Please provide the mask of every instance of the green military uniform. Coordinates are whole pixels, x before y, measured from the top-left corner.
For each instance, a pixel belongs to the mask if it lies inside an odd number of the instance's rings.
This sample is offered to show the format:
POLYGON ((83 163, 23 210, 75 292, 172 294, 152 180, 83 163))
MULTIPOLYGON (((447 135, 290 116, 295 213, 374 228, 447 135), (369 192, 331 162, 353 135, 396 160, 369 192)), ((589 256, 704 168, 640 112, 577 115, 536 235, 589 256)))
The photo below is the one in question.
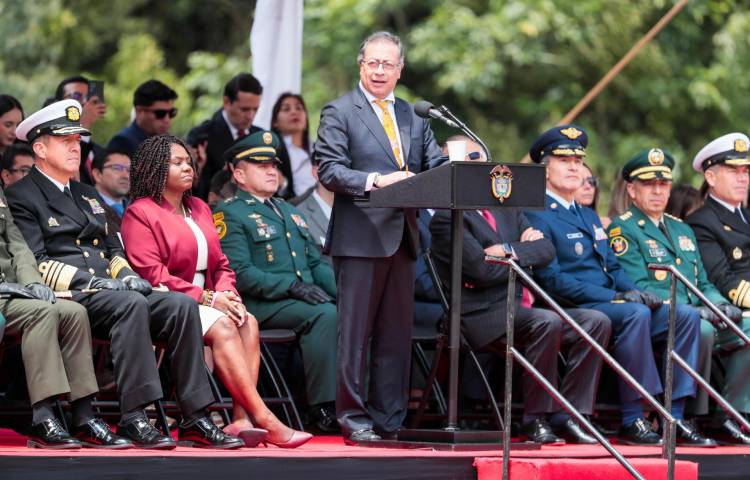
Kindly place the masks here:
MULTIPOLYGON (((68 300, 59 300, 54 304, 38 299, 13 298, 8 300, 0 300, 0 311, 7 321, 5 335, 21 337, 21 349, 30 401, 32 405, 42 400, 62 394, 69 394, 69 399, 74 400, 88 396, 98 391, 91 354, 91 335, 87 313, 81 305, 68 300)), ((22 234, 14 223, 4 195, 0 191, 0 276, 3 282, 16 283, 23 285, 42 282, 35 257, 27 245, 22 234)))
MULTIPOLYGON (((695 236, 691 228, 681 220, 668 214, 664 214, 662 220, 668 236, 664 234, 653 221, 634 206, 613 221, 609 228, 610 245, 622 266, 639 288, 655 293, 665 300, 669 298, 670 275, 665 271, 648 270, 647 263, 672 264, 713 303, 717 305, 729 303, 709 280, 703 265, 695 236)), ((722 394, 736 408, 744 412, 750 411, 750 382, 746 381, 750 373, 750 349, 740 349, 725 357, 726 373, 722 394)), ((723 330, 717 333, 710 321, 702 320, 698 370, 705 379, 710 379, 711 350, 731 350, 737 348, 739 339, 729 330, 723 330)), ((628 182, 636 178, 648 180, 638 176, 655 172, 648 167, 669 167, 669 177, 661 176, 667 172, 661 169, 654 178, 663 178, 671 180, 671 169, 673 162, 668 153, 650 153, 651 160, 658 165, 649 164, 649 153, 660 149, 653 149, 638 155, 623 168, 623 174, 628 182), (657 159, 662 157, 662 164, 657 159)), ((699 306, 703 303, 683 284, 677 281, 677 303, 699 306)), ((708 413, 708 397, 703 389, 698 388, 695 403, 690 408, 696 416, 708 413)), ((750 322, 743 322, 743 330, 750 335, 750 322)))
MULTIPOLYGON (((295 208, 283 200, 273 198, 273 204, 266 204, 259 198, 239 189, 237 195, 222 202, 215 208, 214 221, 221 240, 222 249, 237 277, 237 287, 249 312, 257 318, 261 329, 283 328, 297 331, 305 369, 308 403, 314 405, 334 401, 336 384, 336 356, 337 334, 336 307, 332 302, 313 304, 291 297, 290 289, 297 282, 317 285, 333 299, 336 295, 336 284, 332 268, 323 261, 305 220, 295 208)), ((274 157, 263 157, 259 160, 245 156, 241 160, 263 162, 274 157)), ((247 156, 253 153, 254 148, 238 149, 247 156)), ((271 145, 270 132, 266 138, 271 145)), ((253 142, 247 136, 248 140, 237 143, 253 142)))

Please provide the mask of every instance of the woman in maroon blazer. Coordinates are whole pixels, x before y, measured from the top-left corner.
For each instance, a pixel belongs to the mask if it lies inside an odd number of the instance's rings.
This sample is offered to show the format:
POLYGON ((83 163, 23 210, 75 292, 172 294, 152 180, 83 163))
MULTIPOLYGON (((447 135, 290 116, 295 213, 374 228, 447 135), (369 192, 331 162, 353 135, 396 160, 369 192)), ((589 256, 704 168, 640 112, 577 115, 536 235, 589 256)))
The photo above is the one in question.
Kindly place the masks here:
POLYGON ((209 207, 204 202, 190 194, 194 174, 193 161, 184 142, 172 135, 158 135, 145 140, 134 154, 131 181, 131 202, 123 217, 121 234, 129 261, 137 273, 157 287, 162 286, 188 295, 198 301, 205 342, 211 348, 217 372, 234 399, 233 422, 224 428, 227 433, 238 435, 254 447, 260 439, 281 447, 294 448, 312 438, 309 434, 291 429, 278 420, 263 402, 256 389, 259 364, 259 338, 257 320, 247 312, 235 287, 235 275, 222 251, 209 207), (250 417, 261 428, 253 430, 250 417))

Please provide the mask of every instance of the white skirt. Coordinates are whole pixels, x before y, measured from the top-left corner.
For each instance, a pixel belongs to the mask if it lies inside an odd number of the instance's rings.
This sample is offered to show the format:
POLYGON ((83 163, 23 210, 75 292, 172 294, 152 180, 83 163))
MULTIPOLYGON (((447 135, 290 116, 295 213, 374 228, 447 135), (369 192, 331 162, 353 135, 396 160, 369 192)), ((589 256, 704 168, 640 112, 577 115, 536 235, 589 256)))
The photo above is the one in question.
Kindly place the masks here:
POLYGON ((202 332, 204 336, 214 323, 225 314, 219 310, 215 308, 203 305, 199 305, 199 311, 202 327, 202 332))

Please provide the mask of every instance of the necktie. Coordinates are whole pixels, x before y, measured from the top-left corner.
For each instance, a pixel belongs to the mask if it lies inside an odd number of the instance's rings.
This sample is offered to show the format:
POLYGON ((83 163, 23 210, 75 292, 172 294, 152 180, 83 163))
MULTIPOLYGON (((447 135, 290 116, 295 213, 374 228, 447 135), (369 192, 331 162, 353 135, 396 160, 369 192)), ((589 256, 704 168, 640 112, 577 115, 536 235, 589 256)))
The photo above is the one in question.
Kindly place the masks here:
POLYGON ((740 208, 735 208, 735 209, 734 213, 740 218, 742 222, 747 224, 747 222, 740 208))
POLYGON ((284 219, 282 214, 275 204, 269 199, 268 199, 264 201, 264 204, 273 210, 275 214, 277 214, 280 218, 284 219))
POLYGON ((239 140, 245 137, 247 134, 246 130, 242 129, 238 129, 237 134, 237 140, 239 140))
POLYGON ((497 228, 496 221, 494 217, 491 213, 490 210, 484 209, 479 211, 482 216, 493 230, 493 231, 497 232, 497 228))
POLYGON ((65 186, 63 191, 66 196, 72 200, 73 200, 72 192, 70 190, 68 186, 65 186))
POLYGON ((122 202, 118 202, 111 205, 112 209, 114 210, 118 217, 122 218, 122 217, 124 213, 125 206, 122 202))
POLYGON ((674 245, 670 234, 666 227, 666 226, 663 221, 660 221, 658 225, 659 229, 672 245, 674 248, 674 245))
POLYGON ((380 107, 383 113, 382 120, 383 127, 388 138, 394 155, 397 161, 399 169, 403 169, 404 165, 399 145, 397 134, 394 123, 388 108, 388 102, 385 100, 376 100, 373 102, 379 107, 380 107))

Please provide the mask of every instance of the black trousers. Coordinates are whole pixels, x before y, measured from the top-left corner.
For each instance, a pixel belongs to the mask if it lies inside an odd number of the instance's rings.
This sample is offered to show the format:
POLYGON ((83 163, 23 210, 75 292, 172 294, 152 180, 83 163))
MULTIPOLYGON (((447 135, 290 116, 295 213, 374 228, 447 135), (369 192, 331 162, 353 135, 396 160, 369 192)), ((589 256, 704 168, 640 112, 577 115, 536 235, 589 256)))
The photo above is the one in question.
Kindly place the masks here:
MULTIPOLYGON (((602 365, 602 360, 584 340, 553 311, 535 308, 520 308, 516 312, 514 327, 514 344, 523 347, 524 357, 557 389, 557 354, 561 351, 565 353, 566 371, 563 376, 562 386, 559 390, 581 413, 592 414, 602 365)), ((598 311, 586 309, 567 309, 566 312, 599 344, 606 348, 611 334, 611 322, 607 316, 598 311)), ((539 414, 561 411, 562 407, 524 370, 522 381, 524 397, 524 411, 528 414, 539 414)), ((505 335, 495 340, 483 349, 501 355, 505 355, 505 335)))
POLYGON ((203 340, 197 303, 191 298, 178 292, 153 292, 147 296, 133 291, 120 291, 102 290, 94 293, 81 293, 74 296, 74 300, 84 306, 88 313, 94 338, 110 339, 121 412, 126 412, 159 399, 163 397, 152 344, 157 342, 165 346, 167 359, 181 409, 184 415, 189 415, 202 409, 214 402, 206 374, 203 356, 203 340))
POLYGON ((407 412, 414 292, 414 277, 415 261, 409 253, 408 242, 404 239, 395 254, 386 258, 333 257, 337 283, 338 345, 336 403, 337 418, 345 436, 362 429, 373 428, 384 433, 394 432, 401 426, 407 412), (369 372, 369 385, 365 385, 365 377, 369 372))

